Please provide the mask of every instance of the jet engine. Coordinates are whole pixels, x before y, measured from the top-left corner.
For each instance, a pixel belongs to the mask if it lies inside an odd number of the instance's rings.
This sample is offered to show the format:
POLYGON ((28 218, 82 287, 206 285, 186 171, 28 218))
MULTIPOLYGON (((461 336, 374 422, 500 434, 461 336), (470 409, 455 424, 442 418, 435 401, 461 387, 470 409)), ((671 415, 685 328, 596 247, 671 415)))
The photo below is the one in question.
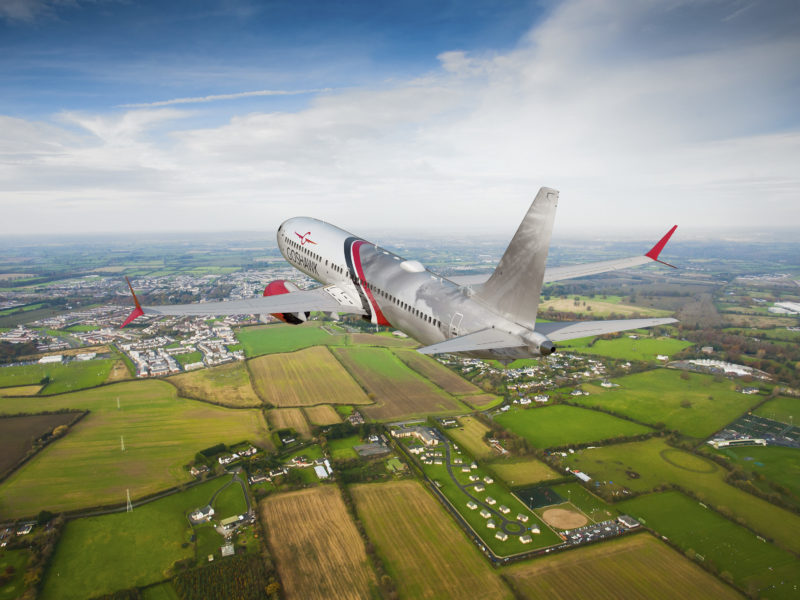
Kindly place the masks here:
MULTIPOLYGON (((277 280, 269 283, 263 292, 263 296, 274 296, 299 291, 299 288, 294 284, 288 281, 282 280, 277 280)), ((311 312, 299 312, 297 313, 272 313, 272 316, 286 323, 297 325, 306 322, 311 312)))
POLYGON ((556 347, 551 340, 542 334, 534 331, 522 336, 527 343, 528 347, 534 353, 543 356, 548 356, 556 351, 556 347))

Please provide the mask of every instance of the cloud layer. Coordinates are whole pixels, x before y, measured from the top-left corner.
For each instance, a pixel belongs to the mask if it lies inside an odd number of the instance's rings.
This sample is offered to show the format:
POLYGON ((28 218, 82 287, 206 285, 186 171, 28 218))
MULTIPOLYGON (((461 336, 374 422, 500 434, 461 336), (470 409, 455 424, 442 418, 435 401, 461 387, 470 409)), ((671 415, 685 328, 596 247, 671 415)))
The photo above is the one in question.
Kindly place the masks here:
POLYGON ((573 0, 558 4, 512 51, 479 55, 454 49, 439 56, 440 67, 405 81, 375 82, 372 86, 316 93, 310 103, 292 112, 218 112, 209 101, 280 93, 272 91, 228 93, 160 101, 101 114, 61 112, 45 123, 0 116, 0 233, 94 231, 263 229, 269 233, 282 219, 302 213, 317 216, 357 230, 383 228, 512 232, 539 185, 561 189, 557 231, 637 229, 650 238, 674 222, 701 227, 741 227, 799 226, 800 130, 796 108, 800 103, 800 43, 792 3, 694 2, 628 2, 573 0))

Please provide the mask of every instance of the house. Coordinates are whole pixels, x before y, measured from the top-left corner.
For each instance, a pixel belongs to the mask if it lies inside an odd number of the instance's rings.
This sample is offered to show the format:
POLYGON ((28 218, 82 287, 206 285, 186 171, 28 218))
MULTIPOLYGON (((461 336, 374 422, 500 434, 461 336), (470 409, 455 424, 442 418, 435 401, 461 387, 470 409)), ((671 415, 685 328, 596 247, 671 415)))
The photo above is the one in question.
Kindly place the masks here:
POLYGON ((604 388, 610 388, 619 387, 619 384, 614 383, 608 380, 604 380, 600 385, 604 388))
POLYGON ((190 514, 190 520, 195 523, 205 522, 210 521, 214 514, 214 509, 210 505, 197 509, 190 514))
POLYGON ((669 356, 667 355, 662 355, 660 354, 656 356, 657 360, 662 361, 667 361, 669 360, 669 356))
POLYGON ((750 395, 758 394, 760 390, 759 389, 759 388, 750 387, 746 387, 741 389, 740 388, 740 393, 750 395))
POLYGON ((415 437, 421 441, 425 446, 433 446, 438 444, 439 440, 434 431, 430 428, 418 426, 416 427, 405 427, 393 430, 392 429, 391 435, 398 438, 409 437, 415 437))
POLYGON ((549 395, 545 394, 542 394, 534 396, 534 401, 538 403, 544 403, 548 402, 549 398, 549 395))
POLYGON ((635 519, 627 515, 620 515, 618 518, 618 522, 627 529, 632 529, 640 526, 640 523, 635 519))
POLYGON ((501 541, 506 541, 508 538, 508 534, 502 531, 498 531, 495 535, 495 538, 501 541))
MULTIPOLYGON (((479 476, 473 474, 469 476, 469 480, 473 482, 478 481, 480 480, 479 476)), ((467 468, 467 472, 470 472, 469 468, 468 470, 467 468)))
POLYGON ((496 504, 496 500, 494 498, 490 497, 487 496, 485 500, 487 504, 492 505, 496 504))
POLYGON ((528 522, 529 518, 528 516, 520 513, 520 514, 517 515, 516 519, 521 522, 526 523, 528 522))
POLYGON ((476 510, 478 507, 477 503, 473 501, 468 501, 466 505, 471 510, 476 510))
POLYGON ((327 479, 329 475, 327 471, 324 466, 319 465, 315 466, 314 465, 314 470, 318 478, 321 480, 327 479))
POLYGON ((485 486, 482 484, 478 484, 474 486, 473 489, 476 492, 482 492, 485 490, 485 486))
POLYGON ((492 484, 494 479, 489 476, 485 476, 483 479, 483 481, 487 484, 492 484))
POLYGON ((526 535, 523 535, 519 538, 521 543, 526 544, 531 543, 532 541, 532 536, 528 534, 524 534, 526 535))
POLYGON ((488 519, 491 515, 491 513, 485 508, 480 511, 479 515, 485 519, 488 519))
POLYGON ((504 514, 508 514, 510 512, 510 508, 504 505, 500 505, 499 508, 500 512, 504 514))
POLYGON ((541 534, 540 529, 538 526, 534 526, 530 528, 531 533, 536 534, 541 534))
POLYGON ((496 524, 494 520, 493 519, 489 519, 486 523, 487 528, 491 529, 495 529, 496 528, 496 524))

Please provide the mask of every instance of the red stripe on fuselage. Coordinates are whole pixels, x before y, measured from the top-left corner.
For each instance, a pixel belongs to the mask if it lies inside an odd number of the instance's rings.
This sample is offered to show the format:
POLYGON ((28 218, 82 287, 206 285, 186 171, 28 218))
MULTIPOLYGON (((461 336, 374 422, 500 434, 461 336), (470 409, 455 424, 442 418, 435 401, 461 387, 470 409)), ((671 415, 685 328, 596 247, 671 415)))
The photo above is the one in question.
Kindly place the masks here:
POLYGON ((374 310, 374 313, 378 324, 384 326, 392 326, 385 317, 379 307, 369 287, 368 287, 361 262, 360 251, 360 247, 365 243, 362 239, 352 244, 352 248, 353 262, 359 279, 363 282, 362 286, 366 295, 374 310))

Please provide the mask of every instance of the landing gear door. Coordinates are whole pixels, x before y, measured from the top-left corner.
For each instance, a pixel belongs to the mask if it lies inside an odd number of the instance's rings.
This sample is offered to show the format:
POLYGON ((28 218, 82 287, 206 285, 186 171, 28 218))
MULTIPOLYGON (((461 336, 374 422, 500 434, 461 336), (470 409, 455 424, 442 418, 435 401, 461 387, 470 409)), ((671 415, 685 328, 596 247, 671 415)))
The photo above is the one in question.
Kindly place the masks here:
POLYGON ((451 319, 449 332, 451 337, 458 337, 460 334, 460 327, 463 317, 463 313, 455 313, 451 319))

